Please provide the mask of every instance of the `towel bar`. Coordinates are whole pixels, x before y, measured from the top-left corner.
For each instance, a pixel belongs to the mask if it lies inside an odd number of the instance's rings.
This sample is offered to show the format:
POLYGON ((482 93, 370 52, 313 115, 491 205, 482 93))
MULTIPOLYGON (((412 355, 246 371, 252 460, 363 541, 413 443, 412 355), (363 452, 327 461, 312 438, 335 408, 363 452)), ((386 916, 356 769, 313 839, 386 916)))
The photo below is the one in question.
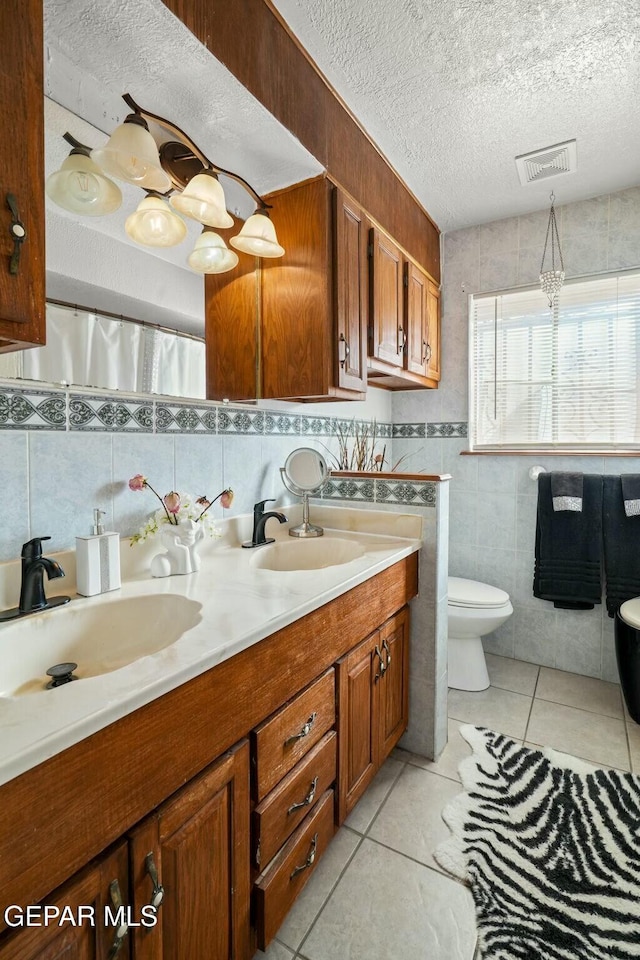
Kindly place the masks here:
POLYGON ((536 481, 541 473, 547 472, 545 467, 540 465, 534 465, 529 469, 528 473, 531 480, 536 481))

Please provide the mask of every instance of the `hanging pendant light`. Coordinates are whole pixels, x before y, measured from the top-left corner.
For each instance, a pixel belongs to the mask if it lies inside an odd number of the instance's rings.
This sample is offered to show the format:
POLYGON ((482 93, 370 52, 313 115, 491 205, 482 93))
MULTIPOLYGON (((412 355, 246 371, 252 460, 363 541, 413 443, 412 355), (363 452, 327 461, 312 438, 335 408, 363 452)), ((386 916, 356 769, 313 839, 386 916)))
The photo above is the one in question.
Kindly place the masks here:
POLYGON ((128 236, 137 243, 148 246, 167 247, 176 245, 184 239, 187 233, 187 227, 184 221, 176 214, 171 209, 165 198, 155 193, 151 193, 138 204, 137 210, 125 220, 125 230, 128 236))
POLYGON ((246 220, 238 236, 230 238, 230 243, 234 248, 251 255, 266 258, 277 258, 283 256, 285 252, 284 248, 278 244, 275 228, 266 209, 261 207, 246 220))
POLYGON ((240 262, 237 254, 228 249, 223 239, 212 230, 205 228, 196 241, 194 248, 188 259, 188 264, 194 271, 205 274, 220 274, 233 269, 240 262))
POLYGON ((167 173, 162 169, 156 144, 143 117, 134 112, 115 130, 104 146, 91 152, 92 159, 108 174, 147 190, 152 190, 163 193, 171 189, 171 181, 167 173))
POLYGON ((111 213, 118 209, 122 202, 122 194, 118 186, 101 172, 99 167, 90 159, 90 149, 78 144, 63 162, 60 169, 48 177, 45 186, 46 194, 55 204, 70 212, 90 216, 99 216, 111 213))
POLYGON ((183 192, 170 198, 171 205, 182 214, 196 220, 205 225, 218 228, 226 228, 234 226, 234 221, 227 211, 223 189, 215 173, 211 170, 204 170, 190 180, 183 192))
POLYGON ((551 309, 557 306, 558 298, 565 276, 554 205, 555 199, 553 191, 550 196, 551 205, 542 258, 539 278, 542 290, 547 297, 551 309), (550 262, 545 267, 545 261, 549 244, 551 239, 550 252, 550 262), (556 249, 558 258, 556 262, 556 249))

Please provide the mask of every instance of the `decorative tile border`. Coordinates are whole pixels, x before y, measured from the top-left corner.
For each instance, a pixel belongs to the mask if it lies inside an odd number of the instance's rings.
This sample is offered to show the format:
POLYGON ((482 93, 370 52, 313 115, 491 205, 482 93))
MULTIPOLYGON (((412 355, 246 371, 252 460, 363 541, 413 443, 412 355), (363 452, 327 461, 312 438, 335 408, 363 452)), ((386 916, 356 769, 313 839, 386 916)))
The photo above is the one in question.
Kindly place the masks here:
POLYGON ((441 423, 427 423, 427 438, 466 438, 468 435, 468 426, 467 422, 443 422, 441 423))
POLYGON ((328 417, 313 417, 301 416, 300 431, 302 435, 311 436, 327 436, 332 435, 335 431, 333 425, 333 419, 328 417))
POLYGON ((48 390, 3 388, 0 393, 0 429, 19 429, 66 430, 67 414, 67 400, 64 392, 53 392, 48 390))
POLYGON ((268 435, 298 435, 301 431, 301 417, 298 415, 294 415, 265 412, 264 419, 264 433, 268 435))
POLYGON ((131 432, 153 432, 153 403, 114 399, 96 395, 70 394, 68 416, 69 430, 78 431, 131 432))
POLYGON ((426 434, 426 425, 423 421, 422 423, 401 423, 392 425, 392 434, 393 438, 425 438, 426 434))
POLYGON ((364 479, 353 479, 349 479, 333 480, 329 480, 321 492, 322 499, 333 499, 353 501, 360 501, 375 502, 375 481, 368 478, 364 479))
POLYGON ((262 435, 264 428, 264 413, 260 411, 223 407, 218 409, 218 432, 225 434, 241 434, 246 435, 257 434, 262 435))
POLYGON ((430 508, 436 508, 437 485, 434 481, 404 480, 399 473, 397 480, 352 477, 340 479, 338 478, 330 479, 321 492, 321 499, 356 501, 364 501, 374 503, 410 504, 416 506, 430 508))
POLYGON ((155 425, 157 433, 184 433, 215 434, 217 430, 217 408, 186 404, 155 403, 155 425))

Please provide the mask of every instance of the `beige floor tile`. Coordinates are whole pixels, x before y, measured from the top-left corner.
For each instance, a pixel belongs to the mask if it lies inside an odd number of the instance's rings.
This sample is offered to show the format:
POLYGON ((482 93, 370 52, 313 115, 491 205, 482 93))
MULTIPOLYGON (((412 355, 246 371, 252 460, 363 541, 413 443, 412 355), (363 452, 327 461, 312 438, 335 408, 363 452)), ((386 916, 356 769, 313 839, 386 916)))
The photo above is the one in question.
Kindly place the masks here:
POLYGON ((627 730, 629 742, 629 747, 631 759, 631 768, 634 773, 640 774, 640 726, 630 719, 627 723, 627 730))
POLYGON ((401 750, 394 751, 393 756, 410 764, 459 782, 458 768, 461 761, 472 753, 469 745, 462 737, 459 732, 462 722, 449 718, 448 725, 448 743, 437 761, 433 761, 423 757, 401 750))
MULTIPOLYGON (((568 761, 566 765, 571 766, 571 761, 575 760, 575 756, 553 748, 558 757, 558 762, 561 766, 565 759, 568 761)), ((594 764, 582 758, 578 758, 580 762, 593 770, 599 769, 611 769, 605 764, 594 764)), ((534 743, 530 741, 525 741, 524 746, 532 750, 538 750, 543 749, 544 745, 534 743)))
POLYGON ((450 718, 495 730, 517 739, 523 739, 531 706, 531 698, 520 694, 498 688, 491 687, 484 691, 469 692, 450 689, 448 696, 448 714, 450 718))
POLYGON ((529 696, 533 696, 539 671, 538 665, 505 657, 498 656, 487 653, 485 657, 492 686, 529 696))
POLYGON ((472 898, 468 889, 451 879, 369 840, 365 839, 340 881, 299 952, 310 960, 426 960, 471 960, 475 944, 475 922, 472 898))
POLYGON ((433 852, 451 833, 442 818, 442 809, 461 792, 461 784, 408 764, 394 786, 385 804, 369 831, 368 837, 435 869, 441 869, 433 857, 433 852))
POLYGON ((530 721, 527 729, 526 740, 532 743, 551 747, 595 763, 629 771, 629 755, 624 721, 609 717, 595 714, 569 706, 554 703, 535 698, 530 721))
POLYGON ((536 692, 536 698, 582 709, 591 712, 615 718, 623 718, 623 705, 619 686, 612 683, 563 671, 541 667, 536 692))
POLYGON ((366 832, 403 768, 404 763, 400 759, 388 758, 359 802, 345 821, 345 825, 362 834, 366 832))
POLYGON ((288 948, 274 939, 265 952, 258 950, 254 955, 253 960, 292 960, 294 953, 288 948))
POLYGON ((286 917, 277 934, 277 939, 295 951, 307 933, 347 863, 360 841, 360 837, 349 830, 341 829, 332 840, 309 881, 303 889, 286 917))

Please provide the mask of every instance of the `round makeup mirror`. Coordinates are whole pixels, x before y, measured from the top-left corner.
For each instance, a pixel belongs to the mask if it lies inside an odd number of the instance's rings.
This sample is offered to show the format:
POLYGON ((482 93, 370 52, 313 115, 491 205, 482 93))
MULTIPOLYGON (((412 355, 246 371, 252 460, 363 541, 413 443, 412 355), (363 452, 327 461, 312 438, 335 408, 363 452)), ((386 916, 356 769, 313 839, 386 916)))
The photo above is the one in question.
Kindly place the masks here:
POLYGON ((280 470, 283 482, 287 489, 295 495, 302 497, 303 507, 302 523, 289 529, 289 535, 296 537, 317 537, 323 534, 323 528, 309 523, 309 496, 318 493, 326 483, 330 475, 330 471, 322 454, 312 448, 304 448, 295 449, 287 458, 284 466, 280 470))

